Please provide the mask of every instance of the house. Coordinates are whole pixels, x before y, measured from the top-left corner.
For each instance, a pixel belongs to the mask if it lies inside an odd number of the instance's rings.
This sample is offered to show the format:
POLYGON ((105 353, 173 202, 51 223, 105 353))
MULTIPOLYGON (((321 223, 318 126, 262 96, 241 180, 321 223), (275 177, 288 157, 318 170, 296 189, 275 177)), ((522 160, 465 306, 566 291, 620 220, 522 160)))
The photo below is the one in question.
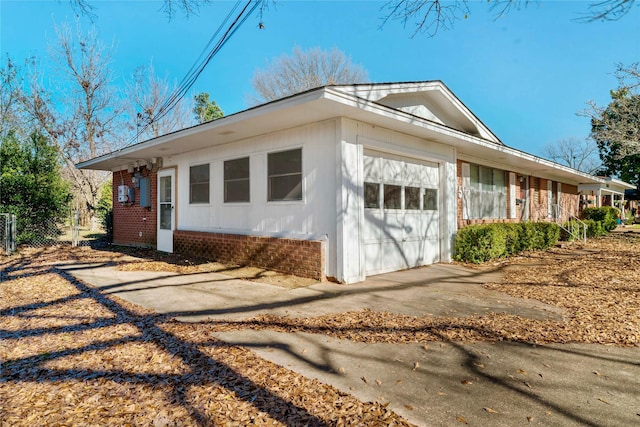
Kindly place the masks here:
POLYGON ((311 277, 349 283, 361 281, 370 275, 451 260, 456 231, 468 224, 536 220, 564 220, 579 212, 578 185, 602 184, 604 180, 506 146, 440 81, 420 82, 324 86, 140 143, 78 164, 79 168, 113 172, 114 209, 114 243, 155 247, 160 251, 206 256, 225 262, 254 265, 311 277))
POLYGON ((597 183, 587 183, 579 185, 578 189, 580 197, 581 208, 590 207, 612 206, 620 210, 623 218, 627 210, 636 212, 637 208, 637 201, 635 195, 636 186, 628 183, 624 181, 609 177, 600 177, 601 181, 597 183))

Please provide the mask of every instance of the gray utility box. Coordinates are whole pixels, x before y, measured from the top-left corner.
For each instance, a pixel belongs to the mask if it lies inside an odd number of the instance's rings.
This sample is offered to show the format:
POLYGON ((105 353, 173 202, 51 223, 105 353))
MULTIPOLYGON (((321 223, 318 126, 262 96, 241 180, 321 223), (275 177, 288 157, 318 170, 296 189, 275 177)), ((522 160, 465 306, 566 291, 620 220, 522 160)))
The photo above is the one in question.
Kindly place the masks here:
POLYGON ((143 207, 151 208, 151 202, 150 179, 147 177, 141 177, 139 180, 140 189, 139 187, 140 206, 143 207))

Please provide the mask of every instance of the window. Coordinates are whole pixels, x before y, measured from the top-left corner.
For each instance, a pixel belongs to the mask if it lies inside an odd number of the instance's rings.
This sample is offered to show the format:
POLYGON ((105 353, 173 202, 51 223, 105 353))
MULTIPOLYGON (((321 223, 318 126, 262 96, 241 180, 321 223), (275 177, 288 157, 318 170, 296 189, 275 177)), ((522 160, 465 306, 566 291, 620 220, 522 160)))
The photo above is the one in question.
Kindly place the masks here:
POLYGON ((384 196, 383 203, 385 209, 401 209, 401 204, 402 186, 396 185, 384 184, 384 196))
POLYGON ((425 188, 423 195, 423 210, 427 210, 434 211, 438 210, 437 189, 433 189, 425 188))
POLYGON ((190 204, 196 204, 209 203, 209 177, 210 171, 209 164, 194 166, 190 167, 190 204))
POLYGON ((230 160, 224 162, 224 203, 241 202, 250 202, 250 164, 249 157, 230 160))
POLYGON ((302 200, 302 148, 293 150, 268 154, 268 201, 291 201, 302 200))
POLYGON ((380 208, 380 184, 376 183, 365 182, 364 186, 365 208, 377 209, 380 208))
MULTIPOLYGON (((463 176, 463 190, 465 207, 463 211, 466 219, 495 218, 506 218, 506 185, 505 172, 501 170, 473 164, 469 164, 469 172, 468 180, 463 176)), ((463 167, 463 174, 466 168, 463 167)))
POLYGON ((420 210, 420 187, 405 187, 405 210, 420 210))

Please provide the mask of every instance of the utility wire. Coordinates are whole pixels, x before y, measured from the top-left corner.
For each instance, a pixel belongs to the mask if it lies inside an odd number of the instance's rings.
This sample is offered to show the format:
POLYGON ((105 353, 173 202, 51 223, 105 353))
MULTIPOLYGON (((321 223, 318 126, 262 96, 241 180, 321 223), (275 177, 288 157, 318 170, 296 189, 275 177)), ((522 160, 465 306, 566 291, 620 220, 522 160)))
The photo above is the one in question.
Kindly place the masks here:
POLYGON ((185 97, 186 93, 190 90, 211 60, 243 24, 247 19, 265 0, 247 0, 242 10, 238 13, 219 39, 217 39, 219 35, 243 2, 243 0, 238 0, 209 40, 197 59, 178 85, 162 104, 156 113, 154 117, 145 117, 146 124, 137 127, 137 134, 122 148, 125 148, 135 143, 138 139, 153 122, 161 119, 165 116, 185 97))

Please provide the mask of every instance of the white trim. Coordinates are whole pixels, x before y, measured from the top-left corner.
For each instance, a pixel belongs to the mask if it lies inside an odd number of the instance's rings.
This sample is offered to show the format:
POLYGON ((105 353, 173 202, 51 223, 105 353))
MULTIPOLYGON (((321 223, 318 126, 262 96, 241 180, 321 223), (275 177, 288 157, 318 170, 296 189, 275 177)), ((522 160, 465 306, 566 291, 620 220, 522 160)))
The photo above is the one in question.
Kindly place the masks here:
POLYGON ((517 207, 516 200, 517 196, 516 187, 516 172, 509 172, 509 219, 517 219, 517 212, 516 214, 517 207))

